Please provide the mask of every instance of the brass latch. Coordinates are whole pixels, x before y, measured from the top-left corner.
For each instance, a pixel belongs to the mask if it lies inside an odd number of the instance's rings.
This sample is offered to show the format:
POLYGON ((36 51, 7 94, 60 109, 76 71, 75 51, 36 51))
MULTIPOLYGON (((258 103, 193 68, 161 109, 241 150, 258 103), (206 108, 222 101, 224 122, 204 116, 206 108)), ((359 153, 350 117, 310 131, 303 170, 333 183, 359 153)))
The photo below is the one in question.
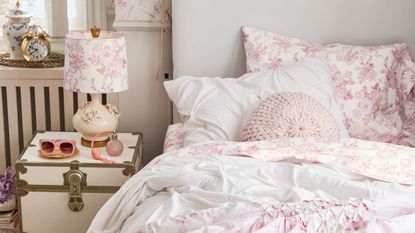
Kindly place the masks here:
POLYGON ((82 186, 86 186, 86 174, 79 170, 79 166, 78 161, 73 161, 71 164, 71 170, 63 174, 64 178, 64 185, 69 187, 69 197, 68 206, 72 211, 77 212, 81 211, 84 207, 84 203, 82 197, 82 186))

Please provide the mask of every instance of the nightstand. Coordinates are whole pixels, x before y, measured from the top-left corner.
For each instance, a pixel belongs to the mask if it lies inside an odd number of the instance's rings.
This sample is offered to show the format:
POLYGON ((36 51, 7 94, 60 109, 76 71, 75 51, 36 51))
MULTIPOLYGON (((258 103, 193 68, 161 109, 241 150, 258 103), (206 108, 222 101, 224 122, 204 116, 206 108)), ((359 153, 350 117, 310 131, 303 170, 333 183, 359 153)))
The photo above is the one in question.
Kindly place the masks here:
POLYGON ((102 155, 115 161, 115 164, 105 164, 100 161, 94 160, 91 156, 91 149, 81 145, 81 134, 74 132, 36 132, 15 164, 17 185, 17 196, 19 211, 21 232, 34 233, 73 233, 86 232, 94 216, 102 206, 120 187, 130 177, 141 168, 143 148, 143 135, 139 133, 118 133, 118 138, 124 145, 123 153, 117 157, 112 157, 107 155, 104 148, 99 148, 102 155), (73 157, 62 159, 46 159, 38 155, 38 145, 39 139, 75 139, 79 153, 73 157))

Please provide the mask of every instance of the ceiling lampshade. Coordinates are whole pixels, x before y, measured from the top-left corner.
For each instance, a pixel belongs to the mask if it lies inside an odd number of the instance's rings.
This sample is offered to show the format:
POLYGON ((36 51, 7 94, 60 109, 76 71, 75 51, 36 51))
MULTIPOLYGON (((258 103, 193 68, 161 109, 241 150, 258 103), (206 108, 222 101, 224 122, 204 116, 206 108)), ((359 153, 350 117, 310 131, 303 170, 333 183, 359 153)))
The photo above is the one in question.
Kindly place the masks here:
MULTIPOLYGON (((64 88, 76 92, 87 93, 91 94, 91 101, 86 103, 79 108, 73 119, 73 125, 76 130, 83 134, 82 144, 88 147, 94 136, 105 131, 115 131, 118 126, 118 119, 119 113, 115 106, 108 104, 104 106, 100 103, 99 96, 100 93, 114 93, 123 91, 128 89, 128 76, 126 46, 126 40, 122 33, 101 31, 97 27, 91 28, 91 32, 84 31, 80 32, 71 32, 66 35, 65 42, 64 88)), ((105 136, 97 139, 95 146, 104 145, 109 137, 105 136)))

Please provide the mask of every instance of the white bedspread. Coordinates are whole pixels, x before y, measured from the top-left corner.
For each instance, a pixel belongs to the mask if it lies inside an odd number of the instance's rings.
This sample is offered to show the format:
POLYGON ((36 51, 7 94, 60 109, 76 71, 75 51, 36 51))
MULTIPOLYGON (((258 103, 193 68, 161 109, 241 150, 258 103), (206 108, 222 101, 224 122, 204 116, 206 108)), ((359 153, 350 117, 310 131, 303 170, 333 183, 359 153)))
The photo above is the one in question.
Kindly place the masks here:
POLYGON ((158 157, 122 186, 120 190, 103 206, 90 226, 89 232, 265 232, 415 232, 415 149, 393 145, 349 139, 342 139, 338 141, 326 141, 311 139, 286 139, 269 142, 238 143, 234 142, 215 142, 205 143, 172 151, 158 157))

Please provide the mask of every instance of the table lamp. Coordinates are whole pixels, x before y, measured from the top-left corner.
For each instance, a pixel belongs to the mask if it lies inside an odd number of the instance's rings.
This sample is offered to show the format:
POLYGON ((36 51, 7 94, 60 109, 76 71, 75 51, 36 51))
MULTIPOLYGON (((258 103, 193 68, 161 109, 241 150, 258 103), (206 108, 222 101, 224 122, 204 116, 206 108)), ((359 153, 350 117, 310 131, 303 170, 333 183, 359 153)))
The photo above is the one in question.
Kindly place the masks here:
MULTIPOLYGON (((73 126, 75 130, 82 134, 81 144, 85 146, 89 146, 95 135, 107 131, 116 131, 118 124, 118 118, 120 114, 115 106, 110 104, 102 105, 99 98, 100 94, 105 93, 114 93, 123 91, 128 89, 128 77, 126 47, 126 40, 122 33, 103 31, 101 32, 99 28, 93 27, 90 32, 86 31, 68 33, 65 37, 65 54, 64 77, 64 88, 76 92, 87 93, 91 95, 91 101, 84 104, 79 108, 73 118, 73 126)), ((104 147, 109 139, 107 135, 95 139, 94 147, 104 147)))

